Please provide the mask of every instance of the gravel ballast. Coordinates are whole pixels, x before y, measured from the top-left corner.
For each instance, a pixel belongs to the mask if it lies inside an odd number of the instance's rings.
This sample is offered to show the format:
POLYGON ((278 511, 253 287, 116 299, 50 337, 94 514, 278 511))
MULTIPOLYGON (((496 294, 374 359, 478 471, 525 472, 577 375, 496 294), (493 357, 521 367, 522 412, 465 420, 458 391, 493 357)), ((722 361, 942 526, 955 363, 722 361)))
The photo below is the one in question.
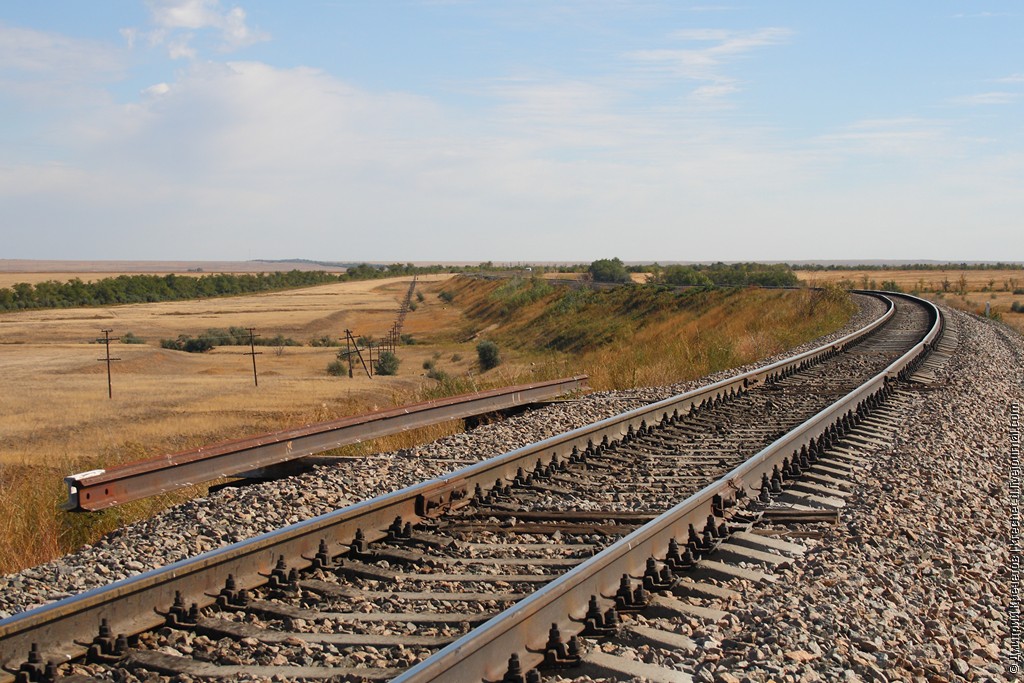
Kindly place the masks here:
POLYGON ((1010 660, 1010 409, 1024 397, 1024 369, 1021 336, 956 311, 943 310, 959 327, 960 346, 935 383, 922 390, 893 446, 872 453, 838 525, 806 527, 825 532, 804 559, 781 571, 778 583, 748 591, 743 603, 723 623, 685 628, 700 645, 686 663, 700 681, 985 681, 1018 681, 1020 663, 1010 660))

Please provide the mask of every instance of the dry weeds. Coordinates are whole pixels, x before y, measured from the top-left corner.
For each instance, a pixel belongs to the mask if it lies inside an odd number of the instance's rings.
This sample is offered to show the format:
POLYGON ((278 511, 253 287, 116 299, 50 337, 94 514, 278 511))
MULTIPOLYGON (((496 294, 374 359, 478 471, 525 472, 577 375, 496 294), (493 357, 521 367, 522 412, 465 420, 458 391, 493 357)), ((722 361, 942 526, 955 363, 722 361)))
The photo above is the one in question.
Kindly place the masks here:
POLYGON ((983 316, 986 303, 990 304, 990 312, 998 315, 1005 322, 1024 333, 1024 313, 1011 311, 1014 302, 1024 305, 1024 294, 1013 293, 1024 289, 1024 269, 994 269, 988 270, 951 268, 940 270, 877 270, 796 271, 800 280, 812 286, 828 283, 864 288, 878 288, 886 281, 893 281, 904 291, 918 293, 926 298, 983 316))

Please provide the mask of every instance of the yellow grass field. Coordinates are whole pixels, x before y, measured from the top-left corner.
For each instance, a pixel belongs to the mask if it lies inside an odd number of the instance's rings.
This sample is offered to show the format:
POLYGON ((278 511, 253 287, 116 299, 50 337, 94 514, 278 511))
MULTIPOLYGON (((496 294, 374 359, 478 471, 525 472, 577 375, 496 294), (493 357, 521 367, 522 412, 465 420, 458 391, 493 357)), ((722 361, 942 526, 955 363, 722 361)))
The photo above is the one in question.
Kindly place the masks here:
POLYGON ((1024 333, 1024 313, 1011 311, 1014 301, 1024 305, 1024 294, 1014 294, 1014 290, 1024 289, 1024 269, 994 269, 990 270, 949 268, 941 270, 860 270, 796 271, 798 278, 812 287, 832 283, 861 288, 881 288, 886 281, 895 282, 902 291, 918 293, 926 298, 983 316, 987 302, 992 313, 999 315, 1004 322, 1024 333))
MULTIPOLYGON (((347 327, 359 335, 382 336, 392 325, 410 278, 330 284, 314 288, 240 297, 106 307, 28 311, 0 315, 0 366, 6 390, 0 394, 0 462, 30 464, 54 458, 116 457, 118 451, 151 454, 194 447, 210 442, 347 414, 373 396, 379 404, 412 394, 422 380, 422 362, 430 352, 427 347, 404 346, 398 377, 333 378, 324 371, 338 349, 306 347, 258 347, 259 388, 253 386, 251 358, 246 347, 219 347, 203 355, 160 349, 158 340, 232 326, 255 327, 259 335, 291 337, 303 343, 325 335, 338 338, 347 327), (129 332, 148 341, 146 345, 112 343, 112 355, 122 360, 113 363, 113 400, 108 400, 103 346, 94 342, 106 328, 116 337, 129 332)), ((407 316, 404 332, 414 335, 443 328, 458 318, 458 313, 431 295, 407 316)), ((421 278, 422 289, 432 289, 443 276, 421 278)))

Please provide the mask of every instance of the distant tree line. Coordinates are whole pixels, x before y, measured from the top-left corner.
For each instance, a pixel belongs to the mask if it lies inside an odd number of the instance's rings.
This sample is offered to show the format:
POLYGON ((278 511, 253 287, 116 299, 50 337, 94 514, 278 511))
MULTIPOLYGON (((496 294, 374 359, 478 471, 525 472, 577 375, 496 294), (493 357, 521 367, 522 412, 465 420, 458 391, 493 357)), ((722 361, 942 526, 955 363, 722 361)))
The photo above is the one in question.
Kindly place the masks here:
POLYGON ((815 271, 844 271, 851 270, 884 271, 905 270, 928 271, 955 270, 1024 270, 1024 265, 1019 262, 1013 263, 970 263, 963 262, 959 263, 924 263, 890 264, 851 265, 841 264, 794 264, 788 267, 798 270, 815 271))
POLYGON ((293 271, 252 274, 213 274, 196 277, 175 275, 124 275, 87 282, 77 278, 65 282, 47 281, 34 284, 18 283, 9 288, 0 288, 0 311, 95 306, 184 300, 239 295, 306 287, 328 283, 440 272, 453 272, 461 269, 445 266, 414 266, 410 264, 375 265, 359 264, 342 273, 336 274, 319 271, 293 271))
POLYGON ((594 282, 612 282, 625 283, 630 282, 630 273, 637 272, 650 273, 652 283, 676 286, 795 286, 800 283, 793 270, 785 264, 741 263, 725 263, 661 266, 657 263, 651 264, 625 266, 619 258, 595 260, 587 270, 594 282))

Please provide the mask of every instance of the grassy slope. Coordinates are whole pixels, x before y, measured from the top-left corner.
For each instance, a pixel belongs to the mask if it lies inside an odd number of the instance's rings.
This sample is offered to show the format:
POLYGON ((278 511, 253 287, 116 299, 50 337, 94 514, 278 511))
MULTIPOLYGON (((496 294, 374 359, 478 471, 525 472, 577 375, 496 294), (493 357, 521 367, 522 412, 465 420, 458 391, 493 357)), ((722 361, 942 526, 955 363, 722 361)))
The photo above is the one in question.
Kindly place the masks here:
POLYGON ((649 287, 629 287, 606 291, 559 289, 536 281, 484 282, 462 278, 445 287, 468 317, 464 334, 489 339, 535 357, 544 375, 564 374, 566 370, 589 374, 595 389, 619 389, 688 380, 726 368, 752 362, 840 328, 848 319, 855 307, 846 295, 837 291, 737 289, 679 291, 649 287))

